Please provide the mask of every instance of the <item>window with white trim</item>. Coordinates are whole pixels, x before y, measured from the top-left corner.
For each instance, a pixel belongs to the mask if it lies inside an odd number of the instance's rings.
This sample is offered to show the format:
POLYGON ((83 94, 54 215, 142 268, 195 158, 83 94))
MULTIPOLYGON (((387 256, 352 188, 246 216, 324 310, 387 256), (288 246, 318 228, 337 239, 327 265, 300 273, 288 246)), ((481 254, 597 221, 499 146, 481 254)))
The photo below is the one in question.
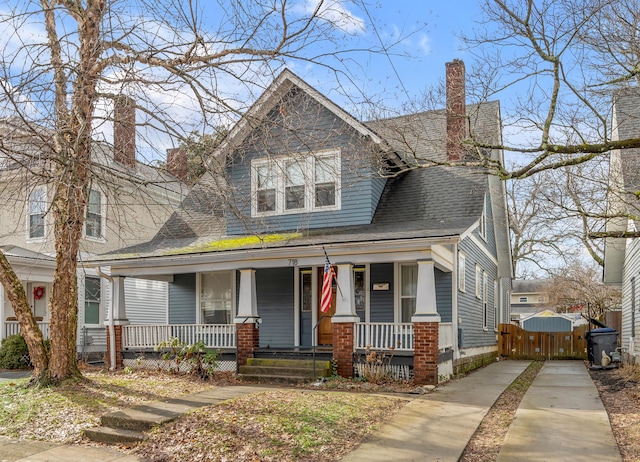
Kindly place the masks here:
POLYGON ((487 219, 486 214, 487 216, 486 203, 486 198, 487 197, 483 198, 483 206, 482 213, 480 218, 479 227, 479 233, 481 237, 485 240, 486 240, 487 236, 487 219))
POLYGON ((200 273, 200 322, 204 324, 231 324, 233 321, 233 271, 219 271, 215 272, 200 273))
POLYGON ((39 187, 34 189, 29 193, 28 214, 28 235, 29 239, 37 239, 44 238, 45 234, 45 217, 47 206, 47 195, 45 187, 39 187))
POLYGON ((475 294, 478 299, 480 299, 482 294, 482 270, 480 266, 476 264, 475 277, 475 294))
POLYGON ((488 279, 487 274, 484 270, 482 273, 482 290, 483 312, 483 329, 487 330, 489 322, 488 318, 489 314, 488 303, 488 279))
POLYGON ((274 159, 252 161, 252 216, 260 216, 308 212, 340 209, 340 151, 326 151, 318 153, 285 157, 274 159))
POLYGON ((411 322, 411 318, 415 314, 416 308, 418 269, 418 264, 402 264, 400 267, 400 298, 401 322, 411 322))
POLYGON ((84 318, 84 324, 94 324, 96 325, 101 323, 100 311, 101 289, 101 280, 97 277, 85 277, 84 318))
POLYGON ((86 211, 85 226, 85 236, 98 239, 104 237, 103 228, 104 221, 103 204, 103 197, 101 192, 93 189, 92 188, 89 192, 86 211))
POLYGON ((458 287, 460 292, 465 292, 466 284, 466 256, 462 253, 458 253, 458 287))

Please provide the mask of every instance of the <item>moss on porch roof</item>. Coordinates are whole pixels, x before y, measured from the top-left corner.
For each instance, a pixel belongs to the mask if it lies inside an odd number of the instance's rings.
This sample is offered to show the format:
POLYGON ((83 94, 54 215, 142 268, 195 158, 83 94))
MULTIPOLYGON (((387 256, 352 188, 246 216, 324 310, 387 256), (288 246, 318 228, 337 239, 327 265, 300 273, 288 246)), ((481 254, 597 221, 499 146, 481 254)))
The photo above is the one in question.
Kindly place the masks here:
POLYGON ((196 253, 202 253, 247 248, 260 247, 269 244, 286 241, 302 237, 302 233, 297 232, 295 233, 286 233, 259 235, 244 236, 223 238, 195 245, 172 249, 163 252, 162 255, 178 255, 196 253))

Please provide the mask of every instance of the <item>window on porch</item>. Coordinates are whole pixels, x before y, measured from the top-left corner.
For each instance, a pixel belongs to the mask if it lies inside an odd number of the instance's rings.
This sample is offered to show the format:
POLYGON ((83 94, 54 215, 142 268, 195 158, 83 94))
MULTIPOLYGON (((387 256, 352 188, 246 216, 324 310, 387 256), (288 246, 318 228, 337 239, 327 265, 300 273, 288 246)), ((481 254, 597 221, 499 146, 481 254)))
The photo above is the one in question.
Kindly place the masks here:
POLYGON ((100 324, 100 310, 101 288, 101 283, 100 278, 94 277, 85 277, 85 291, 84 314, 84 320, 85 324, 100 324))
POLYGON ((200 273, 200 299, 201 323, 206 324, 231 324, 233 319, 232 276, 232 271, 200 273))
POLYGON ((411 322, 411 318, 415 314, 416 308, 417 285, 418 271, 418 264, 403 264, 400 268, 400 281, 401 291, 400 295, 401 315, 401 322, 411 322))

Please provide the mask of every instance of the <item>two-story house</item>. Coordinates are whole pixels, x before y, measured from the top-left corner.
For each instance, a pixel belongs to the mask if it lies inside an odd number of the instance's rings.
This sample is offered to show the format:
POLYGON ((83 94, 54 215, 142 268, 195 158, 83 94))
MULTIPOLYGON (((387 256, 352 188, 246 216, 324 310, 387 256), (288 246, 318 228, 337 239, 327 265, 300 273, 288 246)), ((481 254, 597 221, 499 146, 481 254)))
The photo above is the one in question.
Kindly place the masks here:
MULTIPOLYGON (((182 200, 188 189, 177 177, 137 161, 135 151, 135 108, 127 98, 115 107, 114 145, 95 142, 92 153, 92 179, 79 258, 78 283, 79 315, 78 352, 84 354, 106 352, 105 318, 110 288, 94 268, 82 267, 82 262, 93 255, 150 240, 182 200)), ((46 338, 49 332, 49 299, 51 295, 55 257, 52 215, 49 210, 56 186, 55 177, 51 174, 54 161, 48 147, 51 131, 25 123, 16 117, 0 118, 0 246, 23 284, 39 325, 46 338)), ((131 280, 127 282, 131 319, 143 322, 166 318, 167 292, 166 282, 131 280), (157 308, 156 312, 148 310, 149 304, 157 308)), ((19 333, 19 327, 11 305, 0 285, 0 338, 19 333)))
MULTIPOLYGON (((611 235, 605 242, 604 284, 620 285, 622 293, 622 327, 620 336, 623 350, 630 361, 636 362, 640 354, 640 302, 638 298, 638 285, 640 278, 640 240, 636 237, 626 237, 625 232, 630 236, 636 235, 640 229, 640 206, 638 193, 640 189, 640 148, 611 151, 610 158, 608 197, 608 213, 612 216, 607 220, 606 229, 611 235)), ((640 91, 636 88, 628 88, 617 92, 614 96, 612 131, 614 139, 632 139, 640 136, 640 91)))
MULTIPOLYGON (((210 347, 234 350, 238 364, 244 364, 249 357, 282 352, 327 351, 337 363, 340 375, 353 376, 355 360, 367 347, 387 351, 420 382, 434 383, 456 371, 482 364, 497 354, 497 324, 508 321, 511 266, 504 184, 478 167, 447 166, 471 156, 460 143, 471 134, 486 143, 501 143, 500 104, 465 105, 464 63, 457 60, 447 64, 447 109, 364 123, 358 120, 289 70, 283 71, 232 130, 211 158, 221 169, 202 180, 158 234, 149 242, 101 257, 93 263, 110 267, 115 291, 125 292, 124 281, 130 277, 169 280, 169 319, 165 325, 128 326, 128 307, 121 297, 114 306, 119 342, 112 353, 115 362, 152 348, 170 335, 187 341, 204 340, 210 347), (323 276, 328 258, 336 275, 332 285, 332 306, 322 312, 323 276)), ((499 160, 503 153, 496 151, 485 153, 499 160)))

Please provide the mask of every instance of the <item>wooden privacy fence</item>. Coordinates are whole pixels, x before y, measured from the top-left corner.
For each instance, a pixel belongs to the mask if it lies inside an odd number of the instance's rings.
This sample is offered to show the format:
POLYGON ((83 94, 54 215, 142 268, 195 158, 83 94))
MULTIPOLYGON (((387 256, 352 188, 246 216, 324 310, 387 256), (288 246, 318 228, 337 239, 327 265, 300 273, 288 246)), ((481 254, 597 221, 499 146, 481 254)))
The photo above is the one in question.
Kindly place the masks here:
POLYGON ((587 344, 585 335, 588 330, 588 325, 578 327, 571 332, 532 332, 524 330, 518 326, 510 324, 499 324, 499 355, 513 359, 586 359, 587 344))

